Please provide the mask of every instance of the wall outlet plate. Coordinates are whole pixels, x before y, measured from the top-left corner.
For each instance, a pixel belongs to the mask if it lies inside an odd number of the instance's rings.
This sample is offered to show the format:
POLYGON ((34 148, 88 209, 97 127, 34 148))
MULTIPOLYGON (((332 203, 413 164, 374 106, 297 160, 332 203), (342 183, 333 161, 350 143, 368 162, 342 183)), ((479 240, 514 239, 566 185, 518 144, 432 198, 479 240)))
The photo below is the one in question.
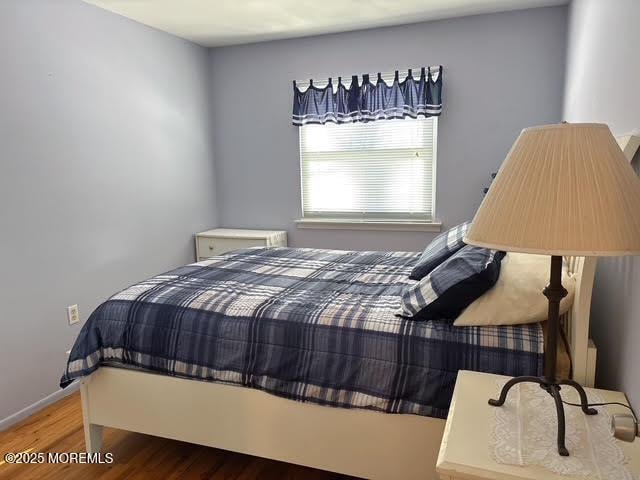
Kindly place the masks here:
POLYGON ((72 305, 67 307, 67 316, 69 325, 77 324, 80 320, 79 315, 78 305, 76 304, 77 305, 72 305))

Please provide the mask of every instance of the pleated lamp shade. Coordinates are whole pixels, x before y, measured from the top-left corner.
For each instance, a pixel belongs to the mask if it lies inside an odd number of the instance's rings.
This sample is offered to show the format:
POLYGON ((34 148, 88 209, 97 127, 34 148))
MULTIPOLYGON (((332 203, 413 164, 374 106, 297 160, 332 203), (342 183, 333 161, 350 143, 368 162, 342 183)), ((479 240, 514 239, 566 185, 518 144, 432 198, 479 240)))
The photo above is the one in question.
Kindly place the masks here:
POLYGON ((470 244, 500 250, 551 255, 604 256, 640 254, 640 180, 628 162, 607 126, 603 124, 575 124, 566 123, 524 129, 508 154, 475 216, 465 241, 470 244))

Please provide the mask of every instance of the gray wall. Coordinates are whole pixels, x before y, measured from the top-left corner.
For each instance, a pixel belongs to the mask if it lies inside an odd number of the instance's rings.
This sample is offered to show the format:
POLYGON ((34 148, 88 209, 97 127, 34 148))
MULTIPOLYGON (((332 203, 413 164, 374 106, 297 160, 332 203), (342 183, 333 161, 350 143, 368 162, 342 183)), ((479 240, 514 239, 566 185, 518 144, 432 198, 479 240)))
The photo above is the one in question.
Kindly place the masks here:
POLYGON ((566 6, 538 9, 437 21, 412 25, 213 49, 211 53, 213 96, 214 141, 216 156, 218 214, 221 225, 232 227, 263 227, 288 229, 292 245, 353 249, 421 250, 432 234, 420 233, 299 230, 291 222, 301 216, 298 144, 298 131, 290 122, 292 80, 334 74, 392 70, 396 68, 439 63, 445 65, 444 110, 439 126, 437 197, 437 215, 447 227, 472 218, 481 198, 481 192, 490 172, 498 167, 521 129, 531 125, 555 122, 561 119, 565 54, 566 6))
POLYGON ((130 283, 193 260, 192 233, 215 224, 215 194, 208 93, 210 89, 208 54, 207 50, 75 0, 5 0, 0 3, 0 62, 2 66, 0 130, 0 357, 0 420, 55 391, 70 347, 80 327, 67 327, 65 306, 78 302, 83 320, 100 301, 130 283))
MULTIPOLYGON (((574 0, 570 12, 568 58, 564 114, 567 121, 591 121, 608 123, 614 134, 640 133, 640 88, 638 82, 640 78, 640 3, 636 0, 615 0, 608 2, 597 0, 574 0)), ((599 259, 592 309, 591 333, 598 348, 597 381, 600 386, 625 390, 636 409, 640 409, 640 312, 640 257, 623 257, 611 259, 599 259)), ((639 153, 635 159, 636 169, 640 160, 639 153)))

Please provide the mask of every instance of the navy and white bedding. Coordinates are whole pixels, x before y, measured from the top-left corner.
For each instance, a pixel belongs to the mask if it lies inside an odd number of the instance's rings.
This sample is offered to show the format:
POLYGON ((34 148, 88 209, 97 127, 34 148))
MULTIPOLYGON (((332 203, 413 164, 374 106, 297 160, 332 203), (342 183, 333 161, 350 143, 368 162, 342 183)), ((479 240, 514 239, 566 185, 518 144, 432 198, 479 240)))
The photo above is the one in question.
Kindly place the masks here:
POLYGON ((407 413, 444 418, 447 413, 458 370, 465 369, 509 375, 541 375, 543 357, 543 336, 540 324, 484 327, 454 327, 450 320, 416 321, 395 316, 404 288, 416 282, 407 278, 420 254, 403 252, 361 252, 292 248, 257 248, 234 251, 162 274, 121 291, 97 308, 83 327, 70 354, 68 365, 60 383, 62 387, 104 365, 136 368, 167 375, 234 384, 261 390, 290 399, 338 407, 371 409, 391 413, 407 413))

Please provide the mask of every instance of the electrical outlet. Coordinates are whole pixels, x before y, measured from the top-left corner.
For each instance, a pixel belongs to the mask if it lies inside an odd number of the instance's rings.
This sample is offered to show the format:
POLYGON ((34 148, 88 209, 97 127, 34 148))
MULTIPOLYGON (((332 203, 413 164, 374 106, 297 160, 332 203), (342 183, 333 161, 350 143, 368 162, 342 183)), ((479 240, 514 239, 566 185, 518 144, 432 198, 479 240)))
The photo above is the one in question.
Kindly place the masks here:
POLYGON ((79 316, 78 305, 72 305, 67 307, 67 314, 69 326, 78 323, 80 320, 79 316))

